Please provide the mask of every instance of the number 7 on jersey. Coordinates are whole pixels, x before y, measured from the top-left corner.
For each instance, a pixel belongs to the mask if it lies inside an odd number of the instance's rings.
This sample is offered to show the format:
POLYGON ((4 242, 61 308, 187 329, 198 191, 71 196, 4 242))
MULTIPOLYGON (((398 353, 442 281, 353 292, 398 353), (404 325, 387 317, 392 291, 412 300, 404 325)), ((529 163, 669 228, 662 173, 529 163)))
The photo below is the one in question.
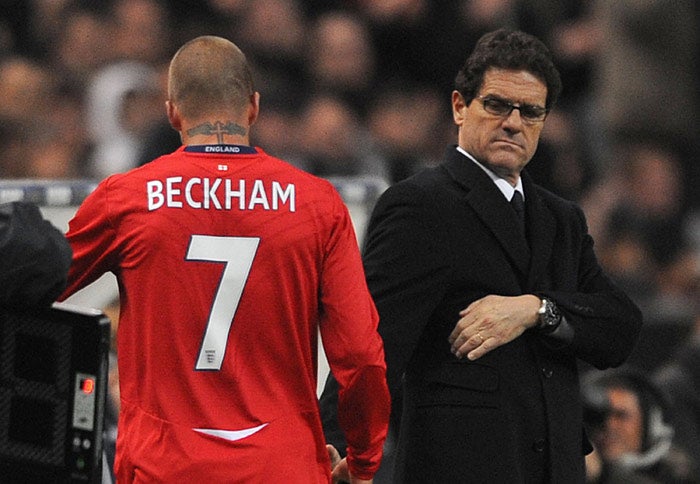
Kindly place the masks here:
POLYGON ((260 238, 254 237, 240 237, 192 235, 185 260, 192 261, 218 262, 224 264, 223 273, 211 309, 195 368, 197 370, 220 370, 227 345, 229 334, 237 308, 258 248, 260 238))

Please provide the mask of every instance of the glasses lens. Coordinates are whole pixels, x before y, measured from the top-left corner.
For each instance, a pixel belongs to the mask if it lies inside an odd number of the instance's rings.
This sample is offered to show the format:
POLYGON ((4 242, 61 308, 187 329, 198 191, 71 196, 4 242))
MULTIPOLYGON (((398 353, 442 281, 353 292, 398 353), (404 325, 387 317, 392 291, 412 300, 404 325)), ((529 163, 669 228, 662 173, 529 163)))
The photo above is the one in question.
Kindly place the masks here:
POLYGON ((538 106, 528 105, 524 105, 519 108, 521 114, 523 118, 530 120, 537 121, 544 119, 546 113, 546 109, 538 106))
POLYGON ((512 105, 510 103, 494 98, 487 97, 482 100, 483 105, 485 110, 491 114, 500 115, 505 115, 510 113, 512 109, 512 105))

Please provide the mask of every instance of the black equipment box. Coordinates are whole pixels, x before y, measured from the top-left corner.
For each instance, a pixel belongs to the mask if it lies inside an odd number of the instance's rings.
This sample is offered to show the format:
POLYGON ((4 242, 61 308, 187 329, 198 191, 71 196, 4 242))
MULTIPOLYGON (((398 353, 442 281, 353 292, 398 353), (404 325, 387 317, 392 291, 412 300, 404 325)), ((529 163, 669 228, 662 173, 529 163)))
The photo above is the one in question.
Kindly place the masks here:
POLYGON ((110 340, 110 320, 102 311, 81 308, 56 302, 51 308, 34 311, 0 311, 0 483, 96 483, 101 483, 104 418, 107 392, 108 359, 110 340))

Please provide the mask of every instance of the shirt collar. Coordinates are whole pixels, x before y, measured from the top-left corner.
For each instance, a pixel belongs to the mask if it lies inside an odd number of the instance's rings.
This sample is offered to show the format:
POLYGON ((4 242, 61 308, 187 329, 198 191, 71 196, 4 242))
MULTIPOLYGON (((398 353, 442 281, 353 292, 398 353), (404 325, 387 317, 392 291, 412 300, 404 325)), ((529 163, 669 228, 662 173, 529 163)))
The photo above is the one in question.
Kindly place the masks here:
POLYGON ((500 177, 491 170, 478 161, 470 154, 460 146, 457 146, 457 150, 468 158, 484 171, 488 175, 503 194, 506 199, 510 201, 514 194, 515 190, 518 190, 523 196, 523 201, 525 198, 521 177, 519 177, 516 186, 514 187, 506 180, 504 178, 500 177))

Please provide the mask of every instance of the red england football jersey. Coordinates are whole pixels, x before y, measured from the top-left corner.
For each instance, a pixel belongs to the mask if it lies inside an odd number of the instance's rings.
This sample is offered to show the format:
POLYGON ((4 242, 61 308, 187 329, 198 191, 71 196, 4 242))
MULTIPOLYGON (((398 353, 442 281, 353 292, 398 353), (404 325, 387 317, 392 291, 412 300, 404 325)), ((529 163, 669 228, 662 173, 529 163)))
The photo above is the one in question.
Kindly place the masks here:
POLYGON ((340 385, 339 418, 347 423, 348 460, 357 477, 370 478, 378 467, 390 412, 382 342, 376 330, 378 318, 365 281, 355 234, 346 206, 331 184, 256 149, 228 144, 185 147, 132 171, 106 178, 82 204, 69 226, 68 237, 74 253, 66 297, 111 271, 117 276, 121 304, 118 339, 121 403, 115 468, 119 482, 285 482, 305 484, 330 481, 330 465, 321 428, 317 399, 317 345, 319 328, 329 364, 340 385))

